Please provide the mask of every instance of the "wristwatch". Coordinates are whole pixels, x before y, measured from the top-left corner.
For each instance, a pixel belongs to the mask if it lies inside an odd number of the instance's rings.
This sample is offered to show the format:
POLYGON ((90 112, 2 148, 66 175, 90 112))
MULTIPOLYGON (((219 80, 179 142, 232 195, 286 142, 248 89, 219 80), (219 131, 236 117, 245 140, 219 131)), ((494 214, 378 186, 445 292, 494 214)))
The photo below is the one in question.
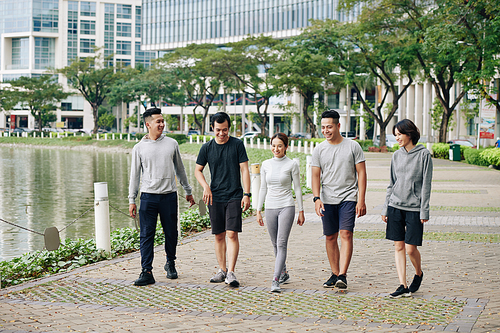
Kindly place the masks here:
POLYGON ((320 197, 314 197, 313 200, 313 202, 317 202, 315 201, 320 200, 320 197))
POLYGON ((244 193, 244 196, 246 196, 250 198, 252 195, 251 193, 244 193))

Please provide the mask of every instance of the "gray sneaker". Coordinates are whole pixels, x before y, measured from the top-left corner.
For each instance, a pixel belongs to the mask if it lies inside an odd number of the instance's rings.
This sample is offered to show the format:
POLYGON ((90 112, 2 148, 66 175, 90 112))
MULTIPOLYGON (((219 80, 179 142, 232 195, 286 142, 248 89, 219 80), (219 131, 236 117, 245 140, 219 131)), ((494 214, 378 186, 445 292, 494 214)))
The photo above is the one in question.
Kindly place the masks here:
POLYGON ((289 274, 285 271, 286 272, 282 272, 279 278, 279 283, 282 284, 290 282, 290 278, 289 274))
POLYGON ((274 280, 272 281, 271 292, 274 292, 281 293, 281 291, 280 282, 276 280, 274 280))
POLYGON ((239 285, 240 285, 235 276, 234 272, 228 272, 225 279, 225 283, 228 284, 232 287, 239 287, 239 285))
POLYGON ((221 269, 219 269, 219 270, 210 280, 211 283, 220 283, 225 281, 227 273, 225 272, 221 269))

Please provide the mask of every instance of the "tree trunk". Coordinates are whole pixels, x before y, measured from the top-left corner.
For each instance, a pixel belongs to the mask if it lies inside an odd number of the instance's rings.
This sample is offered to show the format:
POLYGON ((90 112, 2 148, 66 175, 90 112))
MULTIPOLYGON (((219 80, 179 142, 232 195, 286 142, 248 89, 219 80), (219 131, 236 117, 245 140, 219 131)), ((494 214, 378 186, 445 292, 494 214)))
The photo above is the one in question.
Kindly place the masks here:
POLYGON ((313 138, 315 137, 316 127, 314 123, 308 114, 308 108, 312 101, 314 97, 314 93, 312 93, 308 92, 308 93, 303 94, 304 99, 303 114, 304 117, 308 125, 311 136, 313 138))
POLYGON ((444 143, 447 141, 447 133, 449 121, 451 114, 454 111, 445 109, 443 113, 442 120, 440 125, 439 136, 439 142, 444 143))
POLYGON ((203 129, 202 124, 199 123, 201 122, 199 122, 196 114, 196 110, 198 106, 195 106, 193 110, 193 114, 195 123, 199 130, 200 130, 200 134, 203 132, 201 132, 203 129))
POLYGON ((98 106, 96 104, 92 104, 93 115, 94 119, 94 126, 93 133, 96 134, 98 133, 98 106))
POLYGON ((267 115, 267 114, 269 98, 264 98, 265 102, 264 103, 265 106, 263 114, 260 111, 261 104, 259 106, 256 95, 254 95, 254 100, 256 100, 256 106, 257 112, 261 120, 262 124, 261 131, 261 135, 266 136, 267 115))

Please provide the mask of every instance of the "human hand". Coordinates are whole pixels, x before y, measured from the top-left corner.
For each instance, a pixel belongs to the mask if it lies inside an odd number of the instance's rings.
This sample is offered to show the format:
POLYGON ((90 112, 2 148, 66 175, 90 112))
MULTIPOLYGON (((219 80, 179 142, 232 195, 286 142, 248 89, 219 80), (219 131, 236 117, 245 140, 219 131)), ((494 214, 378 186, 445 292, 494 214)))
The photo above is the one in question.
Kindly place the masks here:
POLYGON ((264 222, 260 211, 258 211, 257 214, 257 221, 260 226, 264 226, 264 222))
POLYGON ((322 213, 324 210, 324 205, 320 199, 317 199, 315 203, 315 211, 318 216, 322 217, 325 215, 322 213))
POLYGON ((212 194, 211 190, 209 186, 207 186, 204 188, 203 195, 203 202, 207 205, 212 205, 212 194))
POLYGON ((136 204, 129 204, 129 213, 132 218, 135 218, 136 216, 136 211, 137 209, 136 204))
POLYGON ((186 195, 186 200, 190 203, 189 208, 190 208, 194 205, 196 204, 194 199, 193 195, 186 195))
POLYGON ((386 223, 387 223, 387 216, 383 215, 381 215, 382 220, 386 223))
POLYGON ((243 199, 241 201, 241 208, 243 209, 243 213, 244 212, 249 209, 250 205, 250 198, 247 196, 243 196, 243 199))
POLYGON ((366 206, 364 201, 358 201, 356 205, 356 217, 360 217, 366 215, 366 206))
POLYGON ((300 211, 299 214, 297 221, 297 223, 300 227, 301 226, 304 224, 305 220, 305 218, 304 211, 300 211))
POLYGON ((421 222, 422 224, 428 221, 428 219, 421 219, 421 222))

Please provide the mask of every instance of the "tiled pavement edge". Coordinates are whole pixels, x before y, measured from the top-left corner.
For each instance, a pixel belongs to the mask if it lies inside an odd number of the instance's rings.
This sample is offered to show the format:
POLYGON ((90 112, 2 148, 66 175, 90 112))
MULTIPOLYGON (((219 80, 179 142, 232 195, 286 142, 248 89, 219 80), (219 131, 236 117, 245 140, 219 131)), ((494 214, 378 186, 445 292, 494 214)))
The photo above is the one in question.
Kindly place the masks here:
MULTIPOLYGON (((0 291, 0 332, 35 331, 143 332, 148 331, 316 331, 343 332, 365 331, 382 332, 411 332, 429 329, 430 327, 402 326, 359 320, 358 321, 301 317, 225 314, 207 311, 193 312, 180 312, 167 309, 150 309, 139 307, 112 307, 105 305, 99 307, 86 303, 47 303, 1 297, 4 293, 18 291, 52 281, 57 284, 66 281, 106 281, 111 284, 131 283, 137 277, 139 270, 139 255, 135 253, 126 256, 0 291)), ((467 332, 492 332, 500 329, 500 294, 497 287, 500 283, 499 244, 494 244, 426 241, 422 248, 423 266, 426 276, 421 290, 414 299, 436 299, 443 298, 466 302, 461 312, 445 326, 439 326, 434 329, 467 332)), ((325 291, 320 284, 329 276, 319 220, 312 213, 312 203, 306 198, 306 223, 303 227, 293 226, 287 263, 293 279, 289 285, 285 285, 285 294, 291 292, 302 297, 316 293, 335 295, 335 291, 325 291)), ((500 199, 500 172, 436 159, 434 179, 443 181, 432 185, 438 189, 459 188, 460 180, 467 181, 467 190, 476 190, 476 194, 433 194, 430 201, 433 206, 498 206, 500 199), (449 170, 457 170, 452 176, 449 170), (446 181, 451 178, 458 181, 446 181)), ((364 295, 370 297, 385 295, 398 285, 391 243, 383 240, 356 240, 355 242, 353 261, 349 271, 349 291, 344 296, 364 295)), ((185 288, 210 288, 226 290, 224 286, 207 284, 208 279, 215 270, 212 236, 207 232, 182 242, 178 252, 179 281, 168 281, 162 272, 164 260, 158 252, 154 271, 158 286, 173 286, 185 288)), ((244 290, 267 290, 273 266, 273 255, 266 230, 257 226, 253 217, 246 221, 241 238, 241 249, 237 273, 244 290)), ((498 214, 486 213, 462 214, 442 212, 431 212, 431 222, 426 228, 440 231, 500 233, 498 214)), ((384 225, 377 222, 380 206, 384 196, 383 190, 367 193, 367 204, 369 215, 357 222, 357 229, 383 229, 384 225)), ((368 155, 369 188, 383 188, 388 184, 378 180, 388 178, 387 155, 368 155)), ((409 267, 408 276, 414 274, 409 267)))

